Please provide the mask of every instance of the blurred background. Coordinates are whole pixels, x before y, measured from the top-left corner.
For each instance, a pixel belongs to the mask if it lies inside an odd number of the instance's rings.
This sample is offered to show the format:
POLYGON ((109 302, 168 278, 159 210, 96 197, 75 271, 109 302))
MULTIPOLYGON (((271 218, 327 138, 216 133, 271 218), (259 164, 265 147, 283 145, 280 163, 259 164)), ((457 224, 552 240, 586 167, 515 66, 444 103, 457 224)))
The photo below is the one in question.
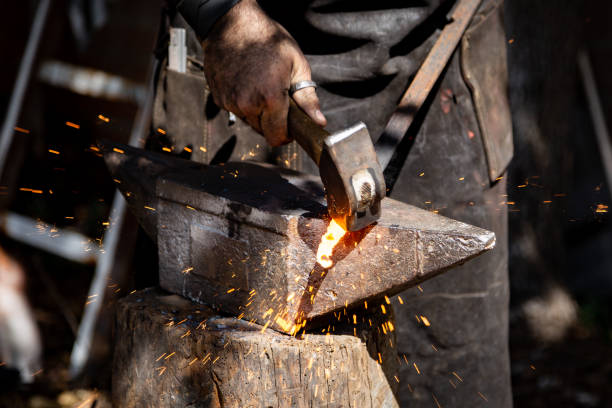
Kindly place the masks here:
MULTIPOLYGON (((4 63, 0 65, 0 110, 6 120, 1 137, 11 142, 0 147, 0 343, 15 327, 31 335, 18 340, 20 350, 0 349, 0 407, 31 407, 108 406, 109 372, 108 339, 94 332, 110 334, 113 301, 135 289, 133 278, 122 278, 124 270, 150 271, 154 277, 154 252, 146 259, 133 259, 131 248, 147 246, 136 237, 137 226, 115 197, 115 186, 96 149, 96 139, 104 138, 126 143, 140 144, 146 131, 155 47, 161 3, 142 0, 26 0, 4 3, 5 20, 0 28, 0 50, 4 63), (20 316, 11 325, 5 322, 7 309, 20 316), (97 340, 89 344, 74 344, 78 336, 97 340), (29 359, 14 357, 31 350, 29 359), (89 362, 84 364, 83 350, 88 350, 89 362), (37 325, 27 325, 31 316, 37 325)), ((612 226, 609 210, 612 175, 612 28, 612 2, 605 0, 572 0, 554 1, 506 0, 505 13, 510 80, 509 94, 513 116, 515 156, 507 175, 510 233, 511 324, 510 339, 514 401, 517 407, 573 406, 578 407, 612 407, 612 226)))

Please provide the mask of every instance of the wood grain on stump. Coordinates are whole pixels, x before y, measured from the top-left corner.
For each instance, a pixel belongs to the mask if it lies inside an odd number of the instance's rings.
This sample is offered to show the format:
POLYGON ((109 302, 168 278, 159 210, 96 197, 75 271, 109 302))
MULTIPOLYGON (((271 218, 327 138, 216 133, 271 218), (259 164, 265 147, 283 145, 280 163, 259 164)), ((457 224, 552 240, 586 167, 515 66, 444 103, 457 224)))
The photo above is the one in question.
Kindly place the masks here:
POLYGON ((395 394, 398 363, 395 348, 394 329, 388 305, 384 315, 372 305, 358 316, 347 310, 330 318, 330 328, 317 329, 333 333, 328 335, 307 333, 301 338, 291 337, 243 320, 219 316, 207 307, 157 289, 149 289, 132 294, 118 303, 113 378, 113 403, 119 407, 397 407, 395 394))

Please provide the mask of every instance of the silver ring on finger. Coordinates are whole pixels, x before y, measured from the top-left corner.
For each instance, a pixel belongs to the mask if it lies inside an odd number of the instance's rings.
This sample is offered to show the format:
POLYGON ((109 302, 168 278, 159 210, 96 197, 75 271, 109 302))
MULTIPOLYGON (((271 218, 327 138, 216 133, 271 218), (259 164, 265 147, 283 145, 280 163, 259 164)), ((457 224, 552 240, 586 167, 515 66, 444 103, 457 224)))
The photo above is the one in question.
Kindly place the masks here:
POLYGON ((291 96, 296 92, 302 89, 310 87, 316 88, 317 86, 316 82, 309 80, 303 80, 305 81, 300 81, 295 83, 290 86, 289 91, 289 95, 291 96))

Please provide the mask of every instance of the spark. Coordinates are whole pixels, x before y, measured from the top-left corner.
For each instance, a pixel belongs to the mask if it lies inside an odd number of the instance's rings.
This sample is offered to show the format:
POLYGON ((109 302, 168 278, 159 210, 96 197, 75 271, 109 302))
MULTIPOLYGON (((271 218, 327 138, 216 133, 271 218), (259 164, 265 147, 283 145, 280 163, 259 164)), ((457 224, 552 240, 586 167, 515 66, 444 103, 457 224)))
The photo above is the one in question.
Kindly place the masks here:
POLYGON ((197 360, 198 362, 198 358, 197 357, 195 358, 187 365, 190 366, 196 362, 197 360))
POLYGON ((229 289, 226 293, 228 294, 233 292, 237 289, 234 288, 229 289))
POLYGON ((158 128, 157 131, 159 133, 163 135, 166 135, 167 132, 163 129, 162 128, 158 128))
POLYGON ((186 208, 192 210, 194 210, 195 212, 195 208, 189 205, 186 205, 186 208))
POLYGON ((192 153, 192 149, 188 147, 184 147, 184 150, 189 153, 192 153))
POLYGON ((187 274, 194 270, 194 267, 187 267, 189 268, 185 268, 182 272, 183 274, 187 274))
POLYGON ((461 382, 463 382, 462 378, 455 372, 453 370, 452 374, 461 382))
POLYGON ((420 317, 424 325, 428 327, 430 326, 430 322, 429 321, 426 317, 421 315, 420 317))
POLYGON ((478 392, 478 394, 483 400, 488 402, 488 399, 480 392, 478 392))
POLYGON ((167 367, 164 366, 160 367, 159 367, 155 369, 159 370, 158 376, 160 376, 166 371, 167 367))
POLYGON ((19 188, 20 191, 29 192, 36 194, 43 194, 43 192, 42 190, 27 188, 19 188))
POLYGON ((400 298, 402 297, 398 295, 397 297, 399 302, 401 303, 399 304, 404 304, 404 302, 402 298, 400 298))
POLYGON ((48 152, 53 154, 60 155, 60 152, 56 150, 50 149, 48 149, 48 152))
POLYGON ((96 117, 101 120, 107 123, 111 120, 109 118, 104 116, 101 114, 100 114, 96 117))
POLYGON ((172 353, 165 357, 164 360, 168 360, 169 359, 174 355, 176 354, 176 352, 172 352, 172 353))
POLYGON ((30 130, 19 127, 14 127, 14 130, 21 133, 28 134, 30 133, 30 130))
POLYGON ((333 265, 333 261, 330 259, 335 247, 346 233, 346 231, 334 220, 332 220, 329 225, 326 232, 323 236, 317 251, 317 262, 325 269, 330 269, 333 265))
POLYGON ((608 211, 608 206, 603 204, 597 204, 597 207, 595 211, 597 213, 607 213, 608 211))
POLYGON ((420 375, 421 373, 415 361, 413 364, 413 365, 417 373, 418 374, 420 375))
POLYGON ((66 120, 65 125, 76 129, 80 129, 80 125, 77 124, 69 121, 67 121, 66 120))
POLYGON ((534 365, 530 365, 529 367, 531 367, 529 368, 535 371, 536 369, 534 365))
POLYGON ((204 147, 202 146, 198 149, 201 151, 205 153, 207 152, 207 149, 204 147))
POLYGON ((434 400, 434 401, 436 404, 437 408, 442 408, 439 402, 434 394, 432 392, 432 396, 434 400))
POLYGON ((113 151, 118 153, 123 154, 125 153, 124 150, 114 147, 113 150, 113 151))
POLYGON ((167 147, 163 147, 162 150, 166 152, 172 152, 172 149, 167 147))
POLYGON ((388 304, 389 304, 391 303, 389 298, 385 295, 384 298, 385 298, 385 302, 388 304))
POLYGON ((465 177, 461 177, 457 180, 462 181, 466 180, 465 179, 465 177))
POLYGON ((152 211, 156 211, 156 209, 152 207, 148 206, 144 206, 145 209, 152 211))
POLYGON ((380 306, 381 306, 382 313, 385 314, 386 314, 386 310, 385 306, 381 304, 380 306))

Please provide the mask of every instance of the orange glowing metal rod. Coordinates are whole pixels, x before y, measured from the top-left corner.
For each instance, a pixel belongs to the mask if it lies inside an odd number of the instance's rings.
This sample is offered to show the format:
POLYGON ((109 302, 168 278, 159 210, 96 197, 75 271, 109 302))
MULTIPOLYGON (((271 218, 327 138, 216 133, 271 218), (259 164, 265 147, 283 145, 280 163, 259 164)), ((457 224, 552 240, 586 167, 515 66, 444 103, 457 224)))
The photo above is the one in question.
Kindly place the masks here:
POLYGON ((331 259, 332 254, 335 247, 346 233, 344 229, 332 219, 328 227, 326 232, 323 236, 317 251, 317 261, 323 268, 327 269, 333 267, 333 262, 331 259))

